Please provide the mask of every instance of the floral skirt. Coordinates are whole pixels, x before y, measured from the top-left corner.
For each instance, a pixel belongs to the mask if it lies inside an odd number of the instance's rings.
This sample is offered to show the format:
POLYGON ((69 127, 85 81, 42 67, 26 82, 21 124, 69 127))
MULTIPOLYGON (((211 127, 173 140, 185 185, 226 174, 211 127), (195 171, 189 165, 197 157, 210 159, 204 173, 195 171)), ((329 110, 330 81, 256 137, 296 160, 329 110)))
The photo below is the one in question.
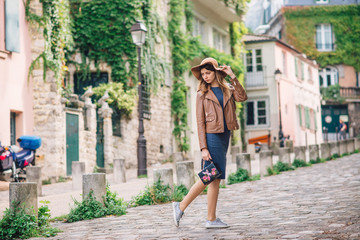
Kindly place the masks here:
MULTIPOLYGON (((221 133, 206 133, 207 146, 211 157, 212 157, 212 160, 218 169, 218 170, 222 172, 221 176, 218 178, 222 179, 225 179, 226 173, 226 156, 229 144, 230 135, 230 131, 226 130, 225 132, 221 133)), ((204 169, 206 167, 211 163, 209 161, 205 161, 204 165, 204 169)))

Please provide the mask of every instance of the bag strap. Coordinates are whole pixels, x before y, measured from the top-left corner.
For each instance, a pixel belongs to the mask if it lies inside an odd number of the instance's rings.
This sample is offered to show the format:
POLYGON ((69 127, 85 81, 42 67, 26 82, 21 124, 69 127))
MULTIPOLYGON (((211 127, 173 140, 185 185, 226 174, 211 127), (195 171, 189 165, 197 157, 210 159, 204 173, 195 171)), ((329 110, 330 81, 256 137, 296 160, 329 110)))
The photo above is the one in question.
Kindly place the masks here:
MULTIPOLYGON (((201 170, 205 169, 204 168, 204 164, 205 160, 203 159, 202 158, 201 165, 201 170)), ((208 160, 212 163, 214 162, 212 160, 208 160)))

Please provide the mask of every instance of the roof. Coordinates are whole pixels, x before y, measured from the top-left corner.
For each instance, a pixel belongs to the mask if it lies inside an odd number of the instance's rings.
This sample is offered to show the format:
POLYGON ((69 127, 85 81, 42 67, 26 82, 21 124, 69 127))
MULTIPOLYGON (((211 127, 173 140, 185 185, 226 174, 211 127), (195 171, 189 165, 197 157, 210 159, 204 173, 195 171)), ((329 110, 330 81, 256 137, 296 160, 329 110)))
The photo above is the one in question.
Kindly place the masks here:
POLYGON ((253 43, 268 42, 276 42, 291 49, 292 50, 300 57, 306 60, 315 65, 312 60, 306 57, 306 55, 296 49, 292 46, 284 42, 273 36, 257 34, 245 34, 242 39, 243 40, 245 44, 253 43))
POLYGON ((272 41, 277 40, 277 38, 273 36, 264 35, 256 34, 247 34, 243 36, 243 41, 246 42, 251 42, 268 41, 272 41))

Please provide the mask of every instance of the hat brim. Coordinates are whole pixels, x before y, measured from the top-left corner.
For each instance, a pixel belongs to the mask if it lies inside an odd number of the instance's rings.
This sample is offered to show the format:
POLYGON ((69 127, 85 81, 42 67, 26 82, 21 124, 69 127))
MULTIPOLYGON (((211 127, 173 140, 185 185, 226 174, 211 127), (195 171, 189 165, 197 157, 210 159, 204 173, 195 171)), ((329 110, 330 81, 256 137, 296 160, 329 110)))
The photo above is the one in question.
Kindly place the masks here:
POLYGON ((192 66, 191 71, 195 77, 199 80, 203 79, 201 77, 201 69, 200 71, 201 66, 208 64, 211 64, 213 66, 215 70, 219 71, 222 77, 225 78, 227 75, 228 74, 220 70, 222 69, 220 68, 215 67, 213 63, 209 62, 207 62, 193 67, 192 66))

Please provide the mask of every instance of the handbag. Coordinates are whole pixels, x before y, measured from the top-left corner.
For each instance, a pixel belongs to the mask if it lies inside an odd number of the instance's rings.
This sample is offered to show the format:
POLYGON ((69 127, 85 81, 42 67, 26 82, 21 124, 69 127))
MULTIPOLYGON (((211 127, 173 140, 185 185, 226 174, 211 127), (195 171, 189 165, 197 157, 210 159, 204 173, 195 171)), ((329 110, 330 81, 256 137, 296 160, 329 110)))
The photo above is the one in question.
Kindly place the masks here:
POLYGON ((220 177, 222 173, 217 169, 215 163, 214 165, 213 161, 209 161, 212 162, 205 168, 203 168, 204 164, 204 160, 202 158, 201 169, 202 169, 198 174, 198 175, 205 186, 209 184, 214 180, 220 177))

